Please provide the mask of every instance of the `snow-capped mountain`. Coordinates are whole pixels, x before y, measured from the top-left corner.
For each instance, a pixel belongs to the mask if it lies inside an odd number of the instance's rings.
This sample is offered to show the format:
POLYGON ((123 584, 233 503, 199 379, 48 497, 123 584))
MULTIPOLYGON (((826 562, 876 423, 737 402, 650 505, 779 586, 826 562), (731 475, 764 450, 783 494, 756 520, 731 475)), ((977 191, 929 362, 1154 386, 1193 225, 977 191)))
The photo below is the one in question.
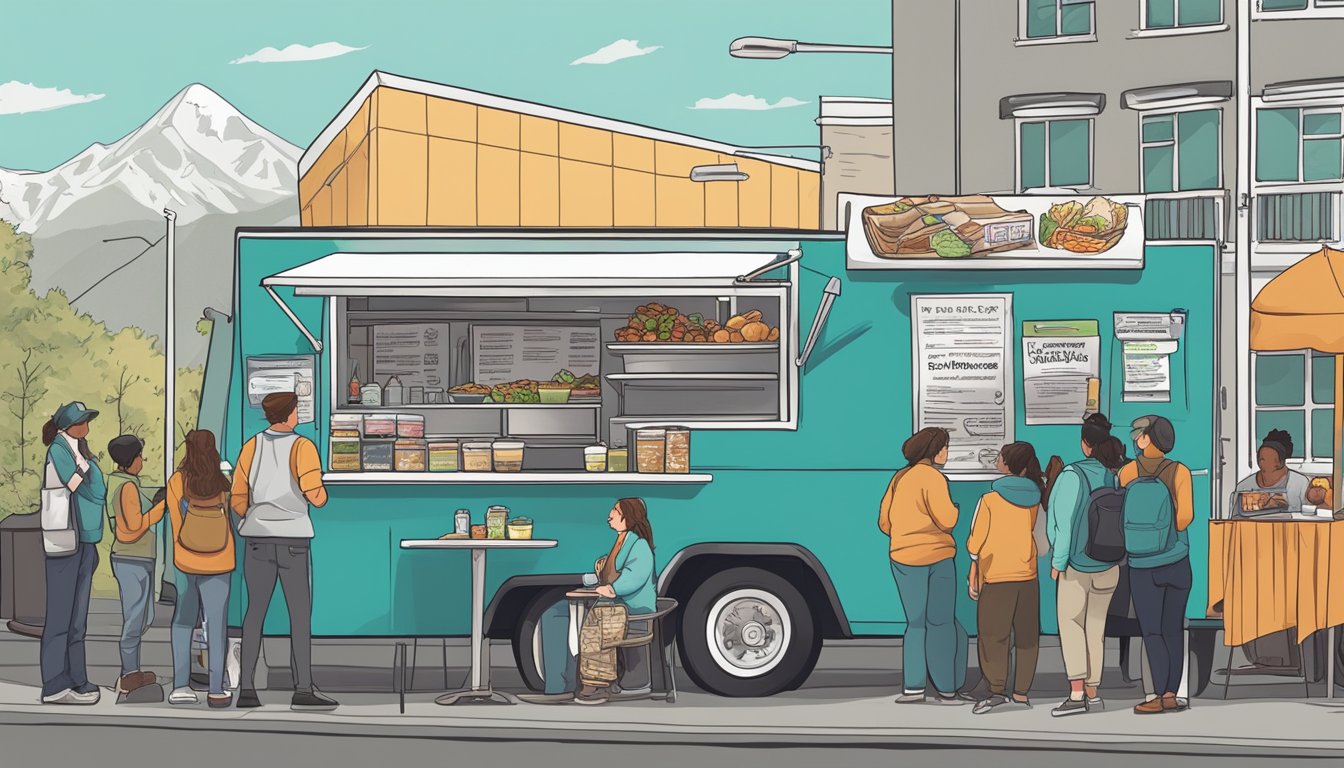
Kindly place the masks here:
POLYGON ((177 211, 177 289, 179 358, 185 363, 203 360, 206 342, 193 329, 205 305, 227 311, 231 302, 233 231, 236 227, 297 224, 297 160, 302 151, 254 122, 206 86, 194 84, 181 91, 142 126, 111 145, 94 144, 69 161, 47 172, 0 170, 0 216, 34 237, 33 286, 39 292, 59 287, 83 309, 115 329, 132 325, 160 335, 164 324, 163 245, 135 258, 146 246, 137 240, 104 243, 108 239, 140 236, 155 242, 164 232, 163 208, 177 211))

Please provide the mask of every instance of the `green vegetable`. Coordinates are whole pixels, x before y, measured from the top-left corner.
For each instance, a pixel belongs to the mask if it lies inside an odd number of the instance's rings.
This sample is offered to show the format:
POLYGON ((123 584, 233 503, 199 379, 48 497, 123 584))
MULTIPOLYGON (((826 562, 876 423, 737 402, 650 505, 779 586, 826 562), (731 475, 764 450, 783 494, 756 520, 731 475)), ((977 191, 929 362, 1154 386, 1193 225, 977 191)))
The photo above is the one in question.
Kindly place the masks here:
POLYGON ((1104 231, 1109 225, 1105 218, 1100 216, 1092 216, 1083 218, 1073 224, 1071 228, 1076 229, 1082 226, 1089 225, 1095 228, 1097 232, 1104 231))
POLYGON ((934 251, 942 258, 960 258, 969 256, 972 250, 970 245, 965 242, 951 230, 945 230, 933 234, 930 239, 930 244, 934 251))
POLYGON ((930 215, 925 215, 922 219, 923 223, 927 225, 935 225, 941 222, 936 216, 930 215))
POLYGON ((1059 226, 1058 222, 1046 215, 1040 216, 1039 241, 1041 245, 1046 245, 1059 226))
POLYGON ((704 326, 704 319, 702 314, 698 313, 695 313, 688 316, 688 319, 692 325, 697 326, 704 326))
POLYGON ((653 331, 657 330, 658 325, 657 321, 653 319, 650 319, 645 322, 645 329, 648 331, 653 331))
POLYGON ((561 383, 572 384, 575 380, 575 375, 568 370, 562 369, 553 378, 554 381, 561 383))
POLYGON ((907 204, 898 201, 892 204, 895 212, 903 212, 909 210, 910 206, 907 204))

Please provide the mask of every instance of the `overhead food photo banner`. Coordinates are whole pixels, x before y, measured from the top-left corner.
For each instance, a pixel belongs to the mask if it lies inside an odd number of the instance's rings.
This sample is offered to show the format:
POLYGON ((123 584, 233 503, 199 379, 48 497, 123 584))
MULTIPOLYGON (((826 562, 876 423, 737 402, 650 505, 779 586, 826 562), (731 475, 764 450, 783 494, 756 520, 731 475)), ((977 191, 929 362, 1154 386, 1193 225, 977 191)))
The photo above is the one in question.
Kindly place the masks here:
POLYGON ((949 459, 944 468, 950 473, 993 471, 1000 446, 1014 440, 1012 324, 1012 294, 935 294, 911 296, 915 407, 914 428, 942 427, 950 433, 949 459))
POLYGON ((1079 196, 1060 195, 1014 196, 965 195, 883 196, 841 194, 838 201, 846 224, 847 267, 851 269, 955 269, 998 268, 1138 269, 1143 267, 1144 252, 1143 197, 1131 195, 1079 196))
POLYGON ((1025 420, 1026 425, 1080 424, 1088 414, 1099 410, 1100 382, 1100 347, 1099 324, 1097 320, 1062 320, 1058 321, 1028 321, 1023 323, 1022 335, 1025 420))

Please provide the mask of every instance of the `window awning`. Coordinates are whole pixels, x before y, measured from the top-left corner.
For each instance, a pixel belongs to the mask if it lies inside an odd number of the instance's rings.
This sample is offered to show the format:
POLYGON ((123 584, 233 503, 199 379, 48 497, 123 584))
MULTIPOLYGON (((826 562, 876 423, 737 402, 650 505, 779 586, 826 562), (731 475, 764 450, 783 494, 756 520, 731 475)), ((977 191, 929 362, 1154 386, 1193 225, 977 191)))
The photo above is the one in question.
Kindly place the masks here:
POLYGON ((788 257, 782 252, 572 253, 335 253, 262 279, 261 285, 269 290, 279 287, 293 287, 295 295, 347 296, 392 296, 433 295, 469 289, 579 289, 609 287, 678 288, 734 286, 739 279, 788 257))
POLYGON ((1281 273, 1263 287, 1253 300, 1251 306, 1250 347, 1256 351, 1281 351, 1310 349, 1329 354, 1344 354, 1344 252, 1326 248, 1322 248, 1281 273))
POLYGON ((1232 81, 1203 81, 1188 83, 1131 89, 1122 93, 1122 108, 1139 111, 1155 109, 1168 109, 1194 105, 1218 103, 1232 99, 1234 88, 1232 81))
POLYGON ((1261 96, 1266 103, 1344 98, 1344 79, 1336 77, 1279 82, 1266 85, 1261 96))
POLYGON ((1001 119, 1048 117, 1091 116, 1100 114, 1105 108, 1106 98, 1104 93, 1055 92, 1013 95, 1002 98, 999 105, 999 115, 1001 119))

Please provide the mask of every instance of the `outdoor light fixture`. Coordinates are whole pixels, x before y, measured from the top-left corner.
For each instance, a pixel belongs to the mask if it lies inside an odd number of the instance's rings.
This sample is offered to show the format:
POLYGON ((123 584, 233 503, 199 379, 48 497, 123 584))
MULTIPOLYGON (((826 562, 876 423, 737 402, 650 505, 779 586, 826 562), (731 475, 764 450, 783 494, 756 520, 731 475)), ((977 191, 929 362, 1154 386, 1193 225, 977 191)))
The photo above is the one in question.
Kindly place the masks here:
POLYGON ((750 176, 739 169, 736 163, 694 166, 689 175, 690 180, 697 182, 738 181, 746 181, 750 176))

